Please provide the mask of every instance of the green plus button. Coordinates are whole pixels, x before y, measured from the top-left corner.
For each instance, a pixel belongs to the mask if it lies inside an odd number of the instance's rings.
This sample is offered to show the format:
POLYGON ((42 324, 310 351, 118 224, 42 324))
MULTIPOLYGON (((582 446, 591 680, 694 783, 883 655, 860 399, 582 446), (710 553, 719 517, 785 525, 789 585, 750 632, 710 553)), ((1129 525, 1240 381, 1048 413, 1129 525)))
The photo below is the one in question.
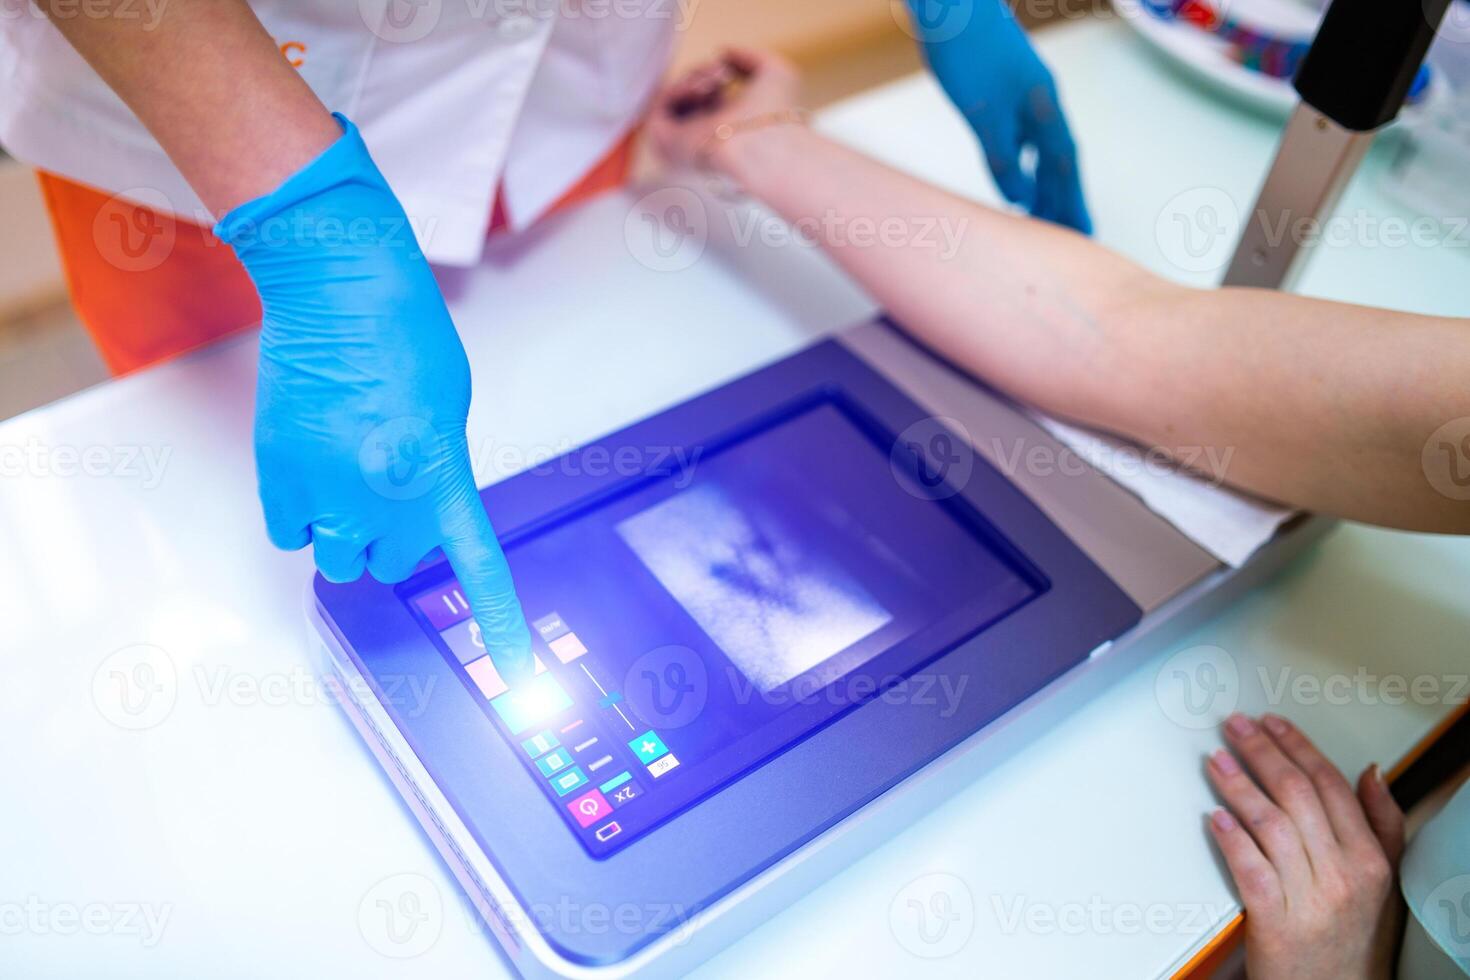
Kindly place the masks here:
POLYGON ((655 732, 651 730, 636 738, 629 741, 628 745, 642 762, 646 765, 666 754, 670 751, 655 732))

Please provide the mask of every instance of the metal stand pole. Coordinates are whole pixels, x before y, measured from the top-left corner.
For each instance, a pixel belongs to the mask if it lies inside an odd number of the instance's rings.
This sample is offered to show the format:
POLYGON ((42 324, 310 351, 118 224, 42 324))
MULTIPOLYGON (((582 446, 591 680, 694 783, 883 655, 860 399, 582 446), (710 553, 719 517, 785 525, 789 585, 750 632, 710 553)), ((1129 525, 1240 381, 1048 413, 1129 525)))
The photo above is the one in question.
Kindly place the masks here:
POLYGON ((1224 285, 1289 289, 1311 253, 1307 243, 1317 238, 1303 234, 1331 214, 1379 129, 1397 116, 1451 0, 1334 0, 1293 83, 1301 99, 1288 124, 1226 276, 1224 285))

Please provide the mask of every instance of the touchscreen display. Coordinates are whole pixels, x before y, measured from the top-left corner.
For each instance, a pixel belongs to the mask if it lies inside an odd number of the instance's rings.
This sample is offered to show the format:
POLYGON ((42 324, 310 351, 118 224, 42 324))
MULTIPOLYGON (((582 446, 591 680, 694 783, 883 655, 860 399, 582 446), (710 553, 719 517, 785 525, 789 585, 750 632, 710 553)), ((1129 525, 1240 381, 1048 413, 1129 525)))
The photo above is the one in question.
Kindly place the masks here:
POLYGON ((872 437, 838 401, 820 401, 706 455, 684 448, 681 468, 507 543, 507 552, 539 656, 536 677, 510 690, 491 665, 468 609, 452 580, 407 595, 408 603, 545 794, 548 806, 595 857, 605 857, 847 710, 881 693, 933 656, 957 623, 994 623, 1044 588, 959 496, 938 501, 889 457, 890 442, 872 437))
POLYGON ((617 524, 617 532, 666 591, 676 600, 735 667, 762 692, 769 692, 824 664, 829 678, 845 673, 849 664, 837 656, 891 621, 893 616, 825 550, 812 550, 813 537, 819 540, 823 532, 804 523, 792 527, 782 520, 781 509, 752 500, 743 503, 718 484, 690 488, 617 524))

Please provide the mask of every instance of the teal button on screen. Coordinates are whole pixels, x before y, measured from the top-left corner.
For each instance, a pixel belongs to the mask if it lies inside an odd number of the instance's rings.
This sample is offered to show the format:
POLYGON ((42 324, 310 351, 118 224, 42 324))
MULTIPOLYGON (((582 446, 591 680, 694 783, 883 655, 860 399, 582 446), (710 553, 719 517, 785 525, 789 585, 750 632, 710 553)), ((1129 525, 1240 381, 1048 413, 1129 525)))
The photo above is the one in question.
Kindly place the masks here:
POLYGON ((559 749, 537 760, 536 764, 543 774, 549 776, 571 764, 571 759, 565 749, 559 749))
POLYGON ((518 735, 545 722, 573 704, 572 700, 549 672, 522 683, 510 691, 491 700, 490 704, 510 730, 512 735, 518 735))
POLYGON ((559 746, 559 740, 550 731, 544 731, 523 741, 522 745, 526 752, 534 758, 543 754, 559 746))
POLYGON ((628 745, 643 763, 647 764, 668 753, 668 749, 654 731, 650 730, 637 738, 630 740, 628 745))
POLYGON ((605 794, 610 793, 615 789, 627 782, 631 779, 631 772, 625 771, 613 777, 600 785, 599 790, 605 794))
POLYGON ((558 775, 551 778, 550 782, 559 796, 564 796, 573 791, 580 788, 588 782, 587 778, 580 767, 574 767, 558 775))

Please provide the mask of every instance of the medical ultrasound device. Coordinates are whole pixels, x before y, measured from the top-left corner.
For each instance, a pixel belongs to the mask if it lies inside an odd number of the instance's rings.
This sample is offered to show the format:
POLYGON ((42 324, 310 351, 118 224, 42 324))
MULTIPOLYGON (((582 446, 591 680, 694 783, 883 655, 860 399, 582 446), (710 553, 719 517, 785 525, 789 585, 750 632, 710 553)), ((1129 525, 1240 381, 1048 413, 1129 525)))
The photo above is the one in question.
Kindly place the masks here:
POLYGON ((1095 696, 1108 683, 1278 567, 1329 525, 1310 516, 1293 519, 1242 569, 1227 568, 1106 476, 1090 468, 1012 404, 881 320, 856 327, 483 492, 517 582, 538 659, 535 676, 510 688, 495 670, 447 562, 429 561, 402 585, 313 583, 307 607, 345 707, 515 966, 526 976, 680 975, 896 833, 1095 696), (590 465, 592 453, 638 466, 590 465), (1042 453, 1062 466, 1016 465, 1042 453))

